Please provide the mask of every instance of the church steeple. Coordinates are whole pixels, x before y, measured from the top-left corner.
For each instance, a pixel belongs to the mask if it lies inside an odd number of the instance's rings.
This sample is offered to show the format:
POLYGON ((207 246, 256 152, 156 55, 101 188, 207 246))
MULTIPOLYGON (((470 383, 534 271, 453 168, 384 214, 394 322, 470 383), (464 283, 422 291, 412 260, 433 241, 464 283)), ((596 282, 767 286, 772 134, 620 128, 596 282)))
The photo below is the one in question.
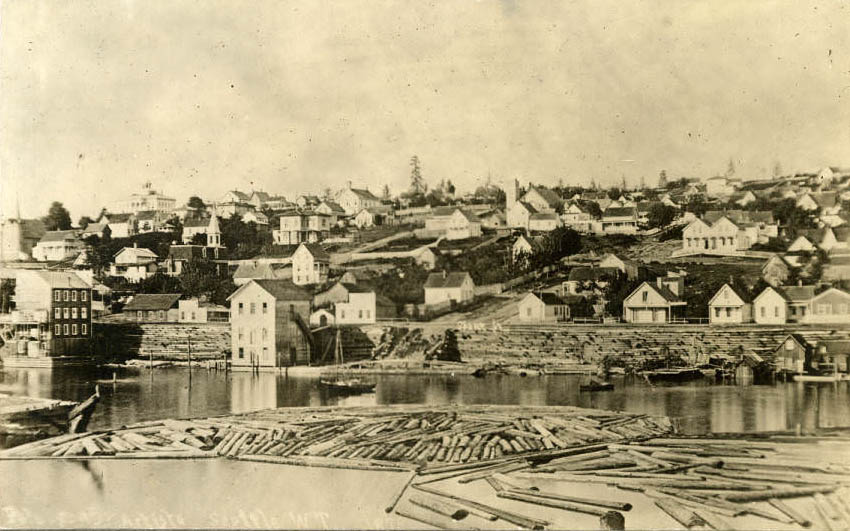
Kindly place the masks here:
POLYGON ((206 231, 207 241, 207 247, 221 247, 221 234, 217 214, 213 208, 210 221, 206 231))

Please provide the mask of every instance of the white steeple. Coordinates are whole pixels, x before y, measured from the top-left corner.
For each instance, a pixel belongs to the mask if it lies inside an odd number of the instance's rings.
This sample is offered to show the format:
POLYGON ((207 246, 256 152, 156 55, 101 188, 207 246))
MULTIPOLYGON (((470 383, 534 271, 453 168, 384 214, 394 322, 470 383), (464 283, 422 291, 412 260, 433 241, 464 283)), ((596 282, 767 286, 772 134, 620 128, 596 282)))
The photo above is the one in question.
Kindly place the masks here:
POLYGON ((221 233, 219 225, 218 218, 216 211, 213 208, 210 221, 206 231, 207 241, 207 247, 221 247, 221 233))

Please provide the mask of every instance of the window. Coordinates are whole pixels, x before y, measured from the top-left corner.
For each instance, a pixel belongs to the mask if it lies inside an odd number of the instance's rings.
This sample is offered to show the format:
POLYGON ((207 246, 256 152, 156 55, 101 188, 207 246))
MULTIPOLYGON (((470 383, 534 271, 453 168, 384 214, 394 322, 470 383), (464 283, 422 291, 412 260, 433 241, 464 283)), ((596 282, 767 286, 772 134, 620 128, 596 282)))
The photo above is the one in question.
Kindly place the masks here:
POLYGON ((262 339, 265 340, 267 339, 268 333, 267 329, 265 328, 263 328, 262 331, 262 339))
POLYGON ((54 290, 54 301, 60 301, 61 299, 60 290, 54 290))
POLYGON ((358 318, 361 319, 363 318, 363 312, 362 310, 358 310, 358 318))
POLYGON ((66 308, 63 309, 63 313, 64 319, 69 319, 69 313, 70 309, 66 307, 66 308))
POLYGON ((371 314, 370 310, 366 310, 366 318, 369 319, 371 318, 370 312, 371 314))
POLYGON ((762 306, 761 308, 760 306, 760 311, 761 317, 765 317, 766 315, 766 307, 762 306))
POLYGON ((64 293, 63 298, 64 301, 68 301, 69 299, 69 294, 67 290, 62 293, 64 293))
POLYGON ((186 317, 186 313, 181 311, 181 315, 180 319, 184 321, 185 321, 186 317))
POLYGON ((87 319, 88 316, 86 307, 82 307, 80 310, 81 315, 79 316, 83 319, 87 319))
POLYGON ((63 327, 63 335, 69 335, 69 326, 68 324, 64 324, 63 327))
POLYGON ((267 313, 268 305, 266 302, 263 302, 262 305, 262 313, 265 314, 267 313))
POLYGON ((86 324, 82 324, 81 327, 81 335, 87 335, 87 326, 86 324))
POLYGON ((72 315, 72 319, 77 319, 78 314, 77 311, 78 311, 76 307, 75 307, 71 309, 72 315))
POLYGON ((249 344, 253 344, 254 342, 254 332, 255 331, 251 330, 249 332, 249 344))
POLYGON ((77 325, 75 324, 74 323, 71 327, 72 331, 72 335, 77 335, 78 329, 77 325))
POLYGON ((715 317, 720 317, 721 309, 719 308, 715 308, 715 317))
POLYGON ((165 312, 161 310, 158 313, 160 321, 161 320, 165 320, 165 312))
POLYGON ((139 320, 143 320, 144 316, 144 312, 142 311, 138 311, 137 314, 137 319, 139 320))
POLYGON ((238 339, 241 340, 242 340, 244 336, 244 332, 242 327, 239 327, 238 330, 238 339))
POLYGON ((648 300, 648 292, 646 291, 645 290, 642 294, 642 300, 643 302, 647 302, 648 300))
POLYGON ((252 302, 250 304, 250 314, 252 314, 252 315, 256 313, 256 303, 252 302))
POLYGON ((774 308, 774 317, 779 317, 779 307, 777 306, 775 307, 774 308))
POLYGON ((80 300, 82 301, 86 301, 87 299, 87 294, 86 290, 81 290, 80 293, 80 300))
POLYGON ((240 347, 238 350, 238 357, 241 359, 245 358, 244 357, 244 348, 240 347))
POLYGON ((790 308, 790 312, 792 316, 795 316, 797 312, 796 313, 796 308, 795 306, 791 306, 790 308))
POLYGON ((77 301, 77 291, 75 290, 71 290, 71 300, 75 302, 77 301))
POLYGON ((263 347, 262 352, 263 359, 268 359, 269 351, 268 347, 263 347))
POLYGON ((243 311, 243 303, 239 302, 241 303, 238 303, 238 314, 241 315, 242 315, 243 311))
POLYGON ((61 309, 57 307, 58 308, 54 308, 54 318, 56 319, 60 319, 61 317, 61 309))
POLYGON ((191 319, 192 321, 196 320, 196 316, 195 312, 191 312, 191 319))
POLYGON ((55 335, 57 336, 61 335, 61 325, 57 324, 55 326, 55 335))
POLYGON ((527 316, 531 316, 531 309, 530 307, 526 309, 527 311, 527 316))
POLYGON ((345 311, 343 310, 341 310, 341 319, 345 319, 345 311))

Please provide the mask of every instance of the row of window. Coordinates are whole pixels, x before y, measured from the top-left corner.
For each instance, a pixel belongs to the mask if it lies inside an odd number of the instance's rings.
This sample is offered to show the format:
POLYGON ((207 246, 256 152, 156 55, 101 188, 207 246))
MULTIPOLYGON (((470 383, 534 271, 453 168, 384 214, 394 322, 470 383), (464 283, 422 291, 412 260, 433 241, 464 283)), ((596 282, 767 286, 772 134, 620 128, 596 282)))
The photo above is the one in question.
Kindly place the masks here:
POLYGON ((54 329, 55 333, 54 336, 77 336, 79 331, 79 335, 83 336, 87 335, 88 329, 87 324, 81 324, 79 328, 77 324, 63 324, 65 325, 56 324, 54 329))
POLYGON ((58 302, 61 301, 74 301, 74 302, 78 300, 78 291, 79 293, 79 301, 87 301, 87 290, 72 290, 54 289, 54 301, 58 302))
MULTIPOLYGON (((262 359, 268 359, 269 351, 268 347, 262 347, 262 359)), ((245 359, 245 349, 241 347, 238 350, 238 359, 245 359)), ((256 352, 251 348, 250 355, 250 360, 254 360, 256 356, 256 352)))
MULTIPOLYGON (((54 319, 78 319, 78 307, 69 308, 67 307, 63 308, 56 307, 54 310, 54 319)), ((88 311, 86 307, 80 307, 79 310, 79 319, 88 319, 88 311)))
MULTIPOLYGON (((166 312, 162 310, 157 311, 149 310, 147 312, 148 320, 153 320, 158 319, 163 322, 166 318, 166 312)), ((145 311, 139 310, 137 313, 137 319, 142 321, 145 317, 145 311)))
MULTIPOLYGON (((244 339, 244 332, 242 327, 238 327, 237 332, 238 340, 241 341, 244 339)), ((262 327, 261 334, 262 341, 266 341, 268 337, 268 330, 262 327)), ((249 344, 254 344, 254 330, 249 330, 248 337, 249 335, 249 344)))
MULTIPOLYGON (((371 310, 366 309, 368 310, 365 310, 365 318, 370 320, 371 316, 371 310)), ((358 310, 358 319, 363 319, 364 317, 364 310, 360 309, 362 310, 358 310)), ((345 319, 345 310, 340 310, 340 319, 343 320, 345 319)))
MULTIPOLYGON (((256 314, 256 303, 252 302, 249 305, 249 314, 256 314)), ((239 315, 242 315, 244 311, 244 304, 240 302, 237 308, 239 315)), ((268 305, 266 302, 262 302, 262 314, 266 314, 268 310, 268 305)))

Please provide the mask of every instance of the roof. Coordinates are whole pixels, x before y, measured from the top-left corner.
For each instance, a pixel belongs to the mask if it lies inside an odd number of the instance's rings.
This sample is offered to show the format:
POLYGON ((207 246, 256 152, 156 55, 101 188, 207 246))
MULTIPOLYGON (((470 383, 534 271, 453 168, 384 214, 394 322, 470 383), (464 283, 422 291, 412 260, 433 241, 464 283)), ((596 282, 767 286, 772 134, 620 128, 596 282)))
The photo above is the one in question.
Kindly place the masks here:
POLYGON ((837 241, 842 242, 850 242, 850 227, 834 227, 831 229, 837 241))
POLYGON ((756 223, 765 223, 770 224, 774 223, 773 213, 769 211, 755 211, 727 210, 719 211, 715 210, 713 211, 708 211, 703 215, 702 220, 710 224, 713 224, 723 217, 725 217, 737 225, 751 224, 756 223))
POLYGON ((595 281, 610 278, 615 278, 619 275, 620 271, 619 269, 611 267, 602 267, 580 266, 571 268, 568 280, 573 281, 595 281))
POLYGON ((530 219, 533 220, 558 220, 559 218, 556 213, 548 212, 539 212, 531 214, 530 219))
POLYGON ((166 310, 175 307, 182 294, 149 294, 141 293, 135 295, 130 302, 125 305, 123 311, 132 311, 166 310))
POLYGON ((709 306, 713 305, 716 298, 726 289, 731 290, 732 293, 739 298, 743 305, 749 302, 748 297, 744 296, 732 287, 730 284, 726 283, 715 293, 709 301, 709 306))
POLYGON ((437 272, 435 273, 430 273, 424 285, 424 289, 435 288, 456 288, 461 287, 466 279, 469 278, 469 273, 465 272, 437 272))
POLYGON ((226 193, 230 193, 234 195, 241 201, 246 201, 250 199, 250 196, 246 193, 236 190, 231 190, 226 193))
POLYGON ((185 219, 183 223, 184 228, 191 227, 206 227, 210 224, 210 217, 193 217, 185 219))
POLYGON ((518 201, 516 204, 521 206, 527 210, 530 214, 534 214, 538 212, 536 208, 535 208, 531 205, 527 203, 522 201, 518 201))
POLYGON ((277 275, 274 267, 270 264, 266 262, 241 262, 237 267, 237 268, 233 275, 233 279, 276 279, 277 275))
POLYGON ((562 203, 562 199, 559 194, 554 191, 544 187, 532 187, 526 194, 536 191, 547 203, 550 207, 554 208, 562 203))
POLYGON ((838 355, 850 355, 850 341, 846 340, 826 340, 824 341, 819 341, 817 345, 817 351, 820 351, 822 347, 824 347, 827 355, 833 356, 838 355))
POLYGON ((838 194, 835 192, 822 192, 820 193, 814 193, 810 194, 812 198, 817 204, 820 208, 831 208, 835 206, 837 202, 838 194))
POLYGON ((278 300, 312 300, 312 294, 308 291, 295 285, 291 280, 271 279, 255 279, 242 287, 231 295, 231 298, 242 289, 253 282, 273 296, 278 300))
POLYGON ((556 294, 551 292, 541 292, 530 292, 535 296, 542 301, 544 305, 551 306, 557 306, 566 305, 567 303, 563 300, 556 294))
POLYGON ((366 286, 348 283, 344 283, 340 282, 341 285, 350 293, 370 293, 374 291, 374 290, 366 286))
POLYGON ((777 290, 784 298, 790 302, 803 301, 809 301, 815 294, 815 286, 780 286, 777 290))
POLYGON ((146 211, 142 211, 138 212, 137 217, 138 220, 152 220, 157 218, 159 212, 151 210, 146 211))
POLYGON ((356 194, 359 198, 370 200, 379 201, 379 198, 377 197, 369 191, 365 189, 349 188, 349 190, 356 194))
POLYGON ((635 207, 611 207, 604 210, 603 217, 635 217, 637 211, 635 207))
POLYGON ((329 200, 323 200, 322 204, 327 206, 332 212, 341 214, 345 214, 345 210, 337 203, 333 201, 329 200))
POLYGON ((126 251, 132 251, 136 258, 150 258, 154 259, 158 258, 158 255, 150 249, 141 247, 123 247, 122 249, 115 253, 114 257, 126 251))
POLYGON ((109 224, 128 223, 133 215, 132 213, 108 213, 103 216, 109 224))
POLYGON ((269 200, 271 195, 266 192, 260 191, 253 191, 251 195, 251 198, 257 197, 260 201, 264 202, 269 200))
POLYGON ((471 213, 460 207, 454 206, 443 206, 432 209, 431 216, 434 217, 446 217, 454 215, 456 211, 460 211, 463 216, 470 222, 480 222, 479 217, 471 213))
POLYGON ((315 243, 302 242, 299 247, 304 246, 310 253, 314 259, 325 260, 330 260, 330 255, 322 247, 315 243))
POLYGON ((204 246, 196 245, 172 245, 169 247, 168 258, 175 260, 193 260, 191 259, 202 257, 204 246))
POLYGON ((72 240, 77 240, 77 230, 65 230, 63 231, 46 231, 41 238, 40 242, 56 242, 72 240))
POLYGON ((92 287, 75 273, 66 271, 55 271, 37 270, 31 272, 38 276, 52 288, 67 288, 84 289, 92 287))
POLYGON ((101 232, 106 229, 108 225, 105 223, 89 223, 83 230, 83 234, 92 234, 101 232))

